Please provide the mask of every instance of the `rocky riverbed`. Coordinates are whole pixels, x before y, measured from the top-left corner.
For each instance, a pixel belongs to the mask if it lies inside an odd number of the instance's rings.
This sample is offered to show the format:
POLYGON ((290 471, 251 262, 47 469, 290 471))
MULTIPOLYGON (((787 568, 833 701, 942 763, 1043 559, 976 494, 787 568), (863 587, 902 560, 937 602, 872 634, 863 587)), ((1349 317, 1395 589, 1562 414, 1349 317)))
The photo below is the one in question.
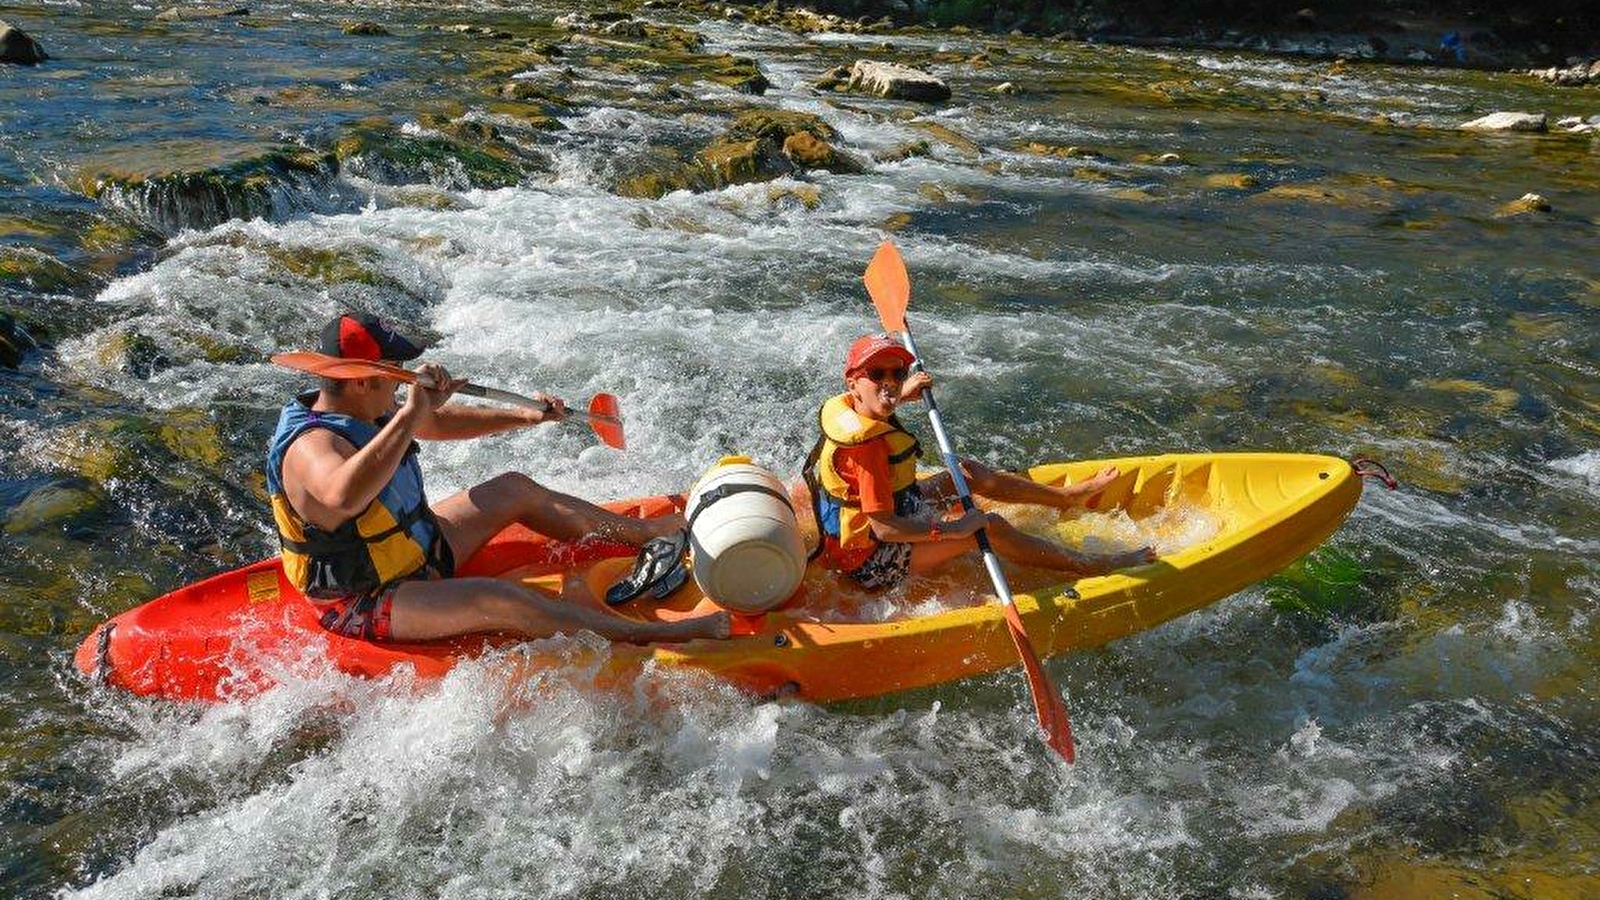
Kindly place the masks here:
POLYGON ((411 858, 421 894, 684 892, 713 896, 1038 894, 1386 897, 1423 889, 1472 897, 1594 894, 1597 710, 1591 695, 1599 576, 1600 346, 1598 91, 1515 72, 1149 47, 756 6, 648 1, 635 4, 184 5, 0 3, 18 62, 0 66, 0 663, 8 688, 0 707, 0 885, 11 896, 258 896, 404 892, 385 860, 411 858), (98 693, 70 676, 66 655, 97 621, 189 580, 272 552, 258 459, 278 405, 300 382, 265 362, 344 307, 416 323, 452 368, 513 389, 620 393, 635 447, 619 458, 560 428, 429 451, 436 493, 513 466, 596 498, 680 489, 720 453, 748 449, 780 471, 799 464, 815 402, 835 387, 838 348, 872 323, 859 289, 860 267, 885 235, 904 249, 964 448, 995 464, 1164 450, 1269 448, 1379 454, 1401 472, 1402 491, 1370 497, 1329 549, 1265 586, 1100 654, 1051 662, 1076 709, 1087 763, 1066 774, 1032 752, 1014 681, 1001 677, 845 709, 759 706, 696 684, 667 712, 552 679, 547 704, 509 724, 479 706, 475 671, 421 698, 402 684, 325 679, 216 709, 177 709, 98 693), (379 849, 308 860, 306 834, 316 846, 379 849), (395 778, 369 779, 374 752, 395 778))

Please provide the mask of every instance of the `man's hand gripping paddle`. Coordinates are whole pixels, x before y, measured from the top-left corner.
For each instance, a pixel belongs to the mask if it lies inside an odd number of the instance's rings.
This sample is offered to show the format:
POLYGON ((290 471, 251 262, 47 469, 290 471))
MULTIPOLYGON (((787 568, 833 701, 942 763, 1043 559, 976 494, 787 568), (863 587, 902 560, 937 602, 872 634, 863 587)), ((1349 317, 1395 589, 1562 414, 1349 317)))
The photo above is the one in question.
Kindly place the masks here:
MULTIPOLYGON (((399 366, 383 362, 339 358, 312 352, 289 352, 273 355, 270 360, 279 365, 325 377, 348 379, 371 377, 384 377, 414 385, 418 379, 416 373, 399 366)), ((587 422, 601 440, 610 447, 626 449, 619 404, 615 395, 600 393, 591 398, 587 412, 567 409, 567 416, 587 422)), ((459 393, 546 412, 552 408, 550 403, 499 389, 477 385, 469 382, 458 389, 459 393)))
MULTIPOLYGON (((1005 618, 1028 681, 1038 721, 1047 744, 1069 763, 1074 762, 1075 754, 1069 718, 1061 696, 1049 679, 1024 627, 1002 569, 984 530, 980 529, 974 535, 995 591, 1003 604, 1005 618)), ((910 297, 909 277, 903 259, 893 243, 885 241, 879 248, 865 272, 863 279, 885 331, 902 333, 906 347, 916 358, 916 366, 925 368, 905 317, 910 297)), ((975 504, 931 391, 924 388, 922 394, 939 447, 965 511, 974 511, 975 504)))

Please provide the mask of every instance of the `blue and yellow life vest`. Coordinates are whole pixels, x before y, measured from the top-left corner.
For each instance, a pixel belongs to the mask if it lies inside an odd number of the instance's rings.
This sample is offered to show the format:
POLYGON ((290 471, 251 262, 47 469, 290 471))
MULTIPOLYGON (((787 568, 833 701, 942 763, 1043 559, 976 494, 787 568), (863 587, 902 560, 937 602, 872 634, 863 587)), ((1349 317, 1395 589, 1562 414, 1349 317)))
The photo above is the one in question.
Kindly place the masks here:
POLYGON ((371 594, 428 568, 444 578, 453 574, 453 558, 427 500, 414 442, 394 475, 364 511, 328 532, 305 521, 288 501, 282 482, 282 464, 289 447, 301 435, 314 428, 327 428, 360 449, 377 435, 387 420, 370 423, 347 415, 311 410, 317 394, 311 391, 286 403, 269 447, 266 468, 267 486, 280 543, 284 570, 290 581, 311 599, 330 599, 371 594))
POLYGON ((841 549, 849 550, 867 546, 875 541, 868 518, 860 511, 860 498, 855 486, 840 474, 834 464, 835 453, 841 448, 859 446, 879 439, 887 443, 890 470, 889 475, 897 515, 911 515, 918 511, 921 499, 916 475, 917 463, 922 451, 919 443, 892 414, 887 420, 873 419, 857 412, 849 402, 847 393, 830 398, 819 411, 819 424, 822 434, 805 463, 805 475, 813 496, 813 504, 821 533, 835 538, 841 549))

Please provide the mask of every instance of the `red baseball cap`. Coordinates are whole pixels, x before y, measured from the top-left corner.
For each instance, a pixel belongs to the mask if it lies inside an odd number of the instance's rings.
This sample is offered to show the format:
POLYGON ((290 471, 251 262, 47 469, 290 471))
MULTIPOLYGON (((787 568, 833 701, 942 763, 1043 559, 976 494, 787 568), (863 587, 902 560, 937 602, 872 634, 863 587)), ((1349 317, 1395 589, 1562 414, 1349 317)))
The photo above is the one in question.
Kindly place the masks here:
POLYGON ((847 355, 844 373, 847 377, 851 373, 864 367, 875 358, 887 354, 894 356, 899 362, 908 367, 916 360, 913 354, 901 344, 898 339, 888 334, 880 333, 860 337, 851 346, 847 355))
POLYGON ((347 314, 336 317, 323 328, 320 337, 320 349, 325 355, 347 359, 404 361, 414 359, 422 354, 422 349, 375 316, 368 314, 347 314))

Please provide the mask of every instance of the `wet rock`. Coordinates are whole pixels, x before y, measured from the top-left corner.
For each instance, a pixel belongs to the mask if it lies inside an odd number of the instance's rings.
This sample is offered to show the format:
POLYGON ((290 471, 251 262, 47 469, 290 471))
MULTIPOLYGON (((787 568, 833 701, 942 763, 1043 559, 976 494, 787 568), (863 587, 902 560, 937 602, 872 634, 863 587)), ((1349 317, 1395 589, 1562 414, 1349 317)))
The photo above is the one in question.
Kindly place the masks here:
POLYGON ((170 7, 155 15, 155 19, 161 21, 187 21, 249 16, 251 11, 247 8, 214 9, 201 7, 170 7))
POLYGON ((1494 214, 1495 218, 1503 218, 1536 213, 1549 213, 1552 208, 1547 199, 1540 194, 1529 192, 1517 199, 1503 205, 1496 210, 1494 214))
POLYGON ((838 66, 825 73, 813 84, 814 89, 821 91, 831 91, 845 89, 848 85, 850 74, 850 68, 843 66, 838 66))
POLYGON ((314 199, 333 178, 332 159, 325 154, 297 147, 283 147, 231 165, 196 171, 184 171, 148 176, 100 175, 82 187, 88 195, 139 215, 169 233, 188 228, 208 228, 234 218, 283 218, 310 207, 314 199))
POLYGON ((1547 132, 1547 118, 1545 114, 1536 114, 1521 112, 1496 112, 1459 125, 1460 130, 1495 132, 1547 132))
POLYGON ((30 329, 12 313, 0 308, 0 367, 16 369, 28 351, 38 346, 38 341, 30 329))
POLYGON ((1245 190, 1257 187, 1260 183, 1254 176, 1242 173, 1216 173, 1206 177, 1204 182, 1207 188, 1229 190, 1245 190))
POLYGON ((83 294, 100 282, 93 275, 77 270, 47 253, 30 247, 12 246, 0 246, 0 286, 12 286, 47 294, 83 294))
POLYGON ((713 67, 707 76, 709 80, 743 93, 762 95, 771 86, 769 80, 763 75, 754 61, 744 57, 727 56, 718 58, 718 64, 713 67))
POLYGON ((116 371, 142 379, 147 379, 159 372, 173 367, 176 363, 156 339, 131 328, 113 331, 105 335, 102 341, 93 351, 94 361, 106 371, 116 371))
POLYGON ((874 154, 874 160, 880 162, 897 162, 916 157, 927 157, 932 155, 931 147, 926 140, 917 140, 874 154))
POLYGON ((1101 158, 1102 154, 1091 149, 1074 146, 1060 146, 1034 141, 1024 145, 1020 148, 1025 152, 1037 155, 1051 156, 1061 158, 1081 158, 1088 159, 1101 158))
POLYGON ((106 493, 96 485, 83 479, 66 479, 46 484, 33 490, 4 516, 4 533, 15 535, 63 528, 98 517, 106 502, 106 493))
POLYGON ((785 137, 781 150, 784 156, 799 169, 820 169, 845 174, 852 174, 861 172, 861 166, 839 152, 828 142, 817 137, 809 131, 802 131, 785 137))
POLYGON ((821 197, 820 190, 814 185, 794 185, 770 188, 767 194, 768 202, 776 207, 791 204, 795 204, 807 210, 817 210, 821 205, 821 197))
POLYGON ((0 63, 6 63, 24 65, 36 65, 46 60, 48 56, 39 43, 25 32, 0 19, 0 63))
POLYGON ((1569 60, 1570 66, 1553 68, 1528 70, 1527 74, 1557 86, 1574 87, 1600 82, 1600 58, 1592 61, 1569 60))
POLYGON ((345 24, 342 29, 343 34, 359 36, 390 36, 391 32, 383 26, 375 22, 369 21, 361 21, 345 24))
POLYGON ((912 127, 923 131, 970 157, 976 157, 982 155, 982 149, 980 145, 968 137, 941 123, 926 119, 918 119, 907 123, 912 127))
POLYGON ((1017 95, 1023 93, 1022 88, 1013 82, 1007 81, 1000 84, 994 87, 994 92, 1003 95, 1017 95))
POLYGON ((952 93, 946 83, 929 73, 900 64, 858 60, 851 68, 847 89, 872 94, 884 98, 936 103, 948 100, 952 93))
POLYGON ((384 120, 368 121, 350 129, 336 142, 333 153, 341 171, 384 184, 430 184, 448 189, 499 188, 517 184, 538 162, 500 138, 493 128, 472 123, 423 117, 417 129, 401 129, 384 120))

